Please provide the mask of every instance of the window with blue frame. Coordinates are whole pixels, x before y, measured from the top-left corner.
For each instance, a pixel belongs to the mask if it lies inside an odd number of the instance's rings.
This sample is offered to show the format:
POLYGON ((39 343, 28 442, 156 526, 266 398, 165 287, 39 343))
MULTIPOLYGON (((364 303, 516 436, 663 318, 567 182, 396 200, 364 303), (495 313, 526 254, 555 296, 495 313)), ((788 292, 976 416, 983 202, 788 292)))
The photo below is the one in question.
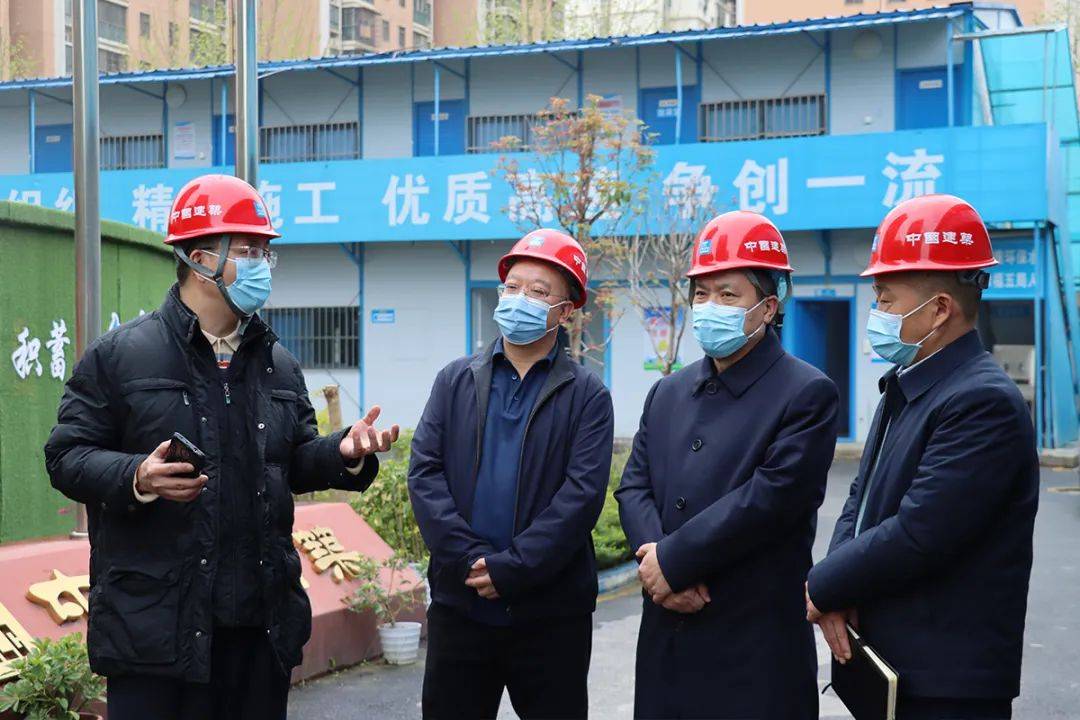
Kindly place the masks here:
POLYGON ((260 128, 261 162, 268 163, 301 162, 355 159, 361 158, 359 121, 266 127, 260 128))
POLYGON ((280 343, 296 357, 302 367, 306 369, 354 369, 358 367, 359 351, 359 308, 355 306, 340 307, 266 308, 260 312, 261 318, 274 329, 280 343))
POLYGON ((120 170, 158 168, 165 168, 164 135, 156 134, 125 136, 109 136, 100 138, 100 169, 105 170, 120 170))
POLYGON ((700 109, 701 125, 700 141, 705 142, 719 142, 821 135, 827 133, 827 103, 824 95, 805 95, 774 98, 724 101, 702 104, 700 109))

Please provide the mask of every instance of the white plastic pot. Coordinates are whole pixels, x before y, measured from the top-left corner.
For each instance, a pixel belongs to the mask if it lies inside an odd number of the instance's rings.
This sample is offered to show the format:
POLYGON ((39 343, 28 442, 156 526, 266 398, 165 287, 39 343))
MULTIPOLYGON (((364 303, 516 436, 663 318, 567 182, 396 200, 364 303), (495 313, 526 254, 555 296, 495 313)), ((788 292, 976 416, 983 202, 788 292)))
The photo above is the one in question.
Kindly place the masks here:
POLYGON ((394 625, 385 624, 378 627, 381 642, 385 661, 390 664, 401 665, 417 662, 421 631, 421 623, 415 622, 398 622, 394 625))

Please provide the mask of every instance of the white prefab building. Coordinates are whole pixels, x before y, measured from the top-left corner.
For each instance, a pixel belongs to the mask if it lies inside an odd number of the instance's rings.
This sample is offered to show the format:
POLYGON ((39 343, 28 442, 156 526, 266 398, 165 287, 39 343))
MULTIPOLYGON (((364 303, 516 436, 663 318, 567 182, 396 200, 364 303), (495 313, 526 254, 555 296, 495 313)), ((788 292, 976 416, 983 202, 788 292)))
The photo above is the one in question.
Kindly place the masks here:
MULTIPOLYGON (((454 358, 493 341, 498 259, 525 230, 506 214, 513 198, 489 143, 506 134, 520 134, 554 95, 580 104, 590 93, 638 117, 656 134, 657 172, 668 182, 687 174, 709 180, 718 209, 747 208, 767 214, 783 231, 797 272, 782 339, 789 349, 822 368, 838 385, 842 397, 841 436, 850 443, 864 439, 878 398, 877 380, 888 367, 873 357, 862 331, 874 294, 858 273, 865 267, 875 226, 891 206, 913 195, 946 191, 966 197, 988 221, 1000 260, 979 323, 985 342, 1026 390, 1043 446, 1060 446, 1077 438, 1076 346, 1057 339, 1076 335, 1069 220, 1068 163, 1079 140, 1067 42, 1060 31, 1018 35, 1019 16, 1007 7, 962 3, 943 8, 756 26, 515 46, 448 49, 264 63, 260 66, 260 186, 282 237, 268 318, 283 342, 301 359, 310 389, 340 385, 346 422, 377 402, 387 419, 410 427, 418 420, 437 370, 454 358), (1038 53, 1021 59, 1039 79, 1035 96, 1004 69, 1015 39, 1034 38, 1038 53)), ((102 79, 102 215, 164 231, 173 194, 189 179, 214 167, 229 174, 233 160, 232 67, 111 74, 102 79)), ((71 210, 72 112, 70 78, 0 83, 0 198, 71 210)), ((647 332, 621 289, 615 314, 597 320, 612 340, 595 368, 614 393, 617 436, 632 436, 647 391, 660 375, 650 365, 647 332)), ((701 355, 688 331, 681 350, 684 363, 701 355)))

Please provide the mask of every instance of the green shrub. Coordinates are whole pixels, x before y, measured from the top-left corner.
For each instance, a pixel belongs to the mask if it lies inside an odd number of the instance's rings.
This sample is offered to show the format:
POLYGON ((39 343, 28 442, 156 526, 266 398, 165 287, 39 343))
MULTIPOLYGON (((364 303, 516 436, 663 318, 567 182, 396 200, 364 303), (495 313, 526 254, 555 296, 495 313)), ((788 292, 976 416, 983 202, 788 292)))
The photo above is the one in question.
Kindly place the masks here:
POLYGON ((0 699, 0 711, 10 711, 29 720, 77 720, 79 711, 89 702, 100 700, 105 689, 105 680, 91 672, 86 647, 79 632, 57 640, 37 639, 29 655, 12 663, 20 677, 5 687, 0 699))
POLYGON ((604 506, 596 526, 592 533, 599 570, 605 569, 619 565, 634 558, 621 525, 617 503, 613 495, 618 486, 629 455, 628 451, 617 451, 613 456, 609 482, 604 506))
POLYGON ((402 431, 394 452, 381 456, 378 476, 369 488, 361 494, 352 493, 349 502, 351 506, 394 551, 396 556, 410 563, 425 563, 428 554, 415 519, 407 488, 408 460, 412 431, 402 431))

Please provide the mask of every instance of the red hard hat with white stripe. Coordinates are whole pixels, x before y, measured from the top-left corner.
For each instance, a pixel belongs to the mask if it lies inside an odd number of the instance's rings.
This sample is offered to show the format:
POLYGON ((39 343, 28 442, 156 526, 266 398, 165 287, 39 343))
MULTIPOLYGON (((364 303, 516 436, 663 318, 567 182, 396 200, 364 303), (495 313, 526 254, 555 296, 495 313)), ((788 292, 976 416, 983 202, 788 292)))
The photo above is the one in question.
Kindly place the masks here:
POLYGON ((165 243, 171 245, 200 237, 229 234, 246 234, 260 236, 270 240, 281 236, 274 229, 264 201, 256 190, 244 181, 233 176, 217 174, 208 174, 194 179, 185 185, 176 196, 171 211, 165 243))
POLYGON ((880 225, 873 242, 869 264, 861 276, 873 276, 887 273, 907 271, 970 271, 983 269, 996 265, 988 232, 981 218, 972 206, 960 198, 944 194, 933 194, 910 199, 899 204, 888 213, 880 225))
POLYGON ((717 272, 735 269, 759 269, 786 272, 792 271, 785 243, 781 234, 774 224, 764 216, 750 211, 736 210, 719 215, 708 222, 698 236, 695 244, 687 277, 692 278, 717 272))
POLYGON ((565 233, 550 229, 538 229, 526 235, 514 245, 510 252, 501 258, 498 267, 500 280, 505 281, 511 267, 517 260, 526 259, 540 260, 555 265, 568 273, 580 292, 574 306, 577 310, 585 305, 587 298, 588 272, 587 258, 584 251, 578 242, 565 233))

